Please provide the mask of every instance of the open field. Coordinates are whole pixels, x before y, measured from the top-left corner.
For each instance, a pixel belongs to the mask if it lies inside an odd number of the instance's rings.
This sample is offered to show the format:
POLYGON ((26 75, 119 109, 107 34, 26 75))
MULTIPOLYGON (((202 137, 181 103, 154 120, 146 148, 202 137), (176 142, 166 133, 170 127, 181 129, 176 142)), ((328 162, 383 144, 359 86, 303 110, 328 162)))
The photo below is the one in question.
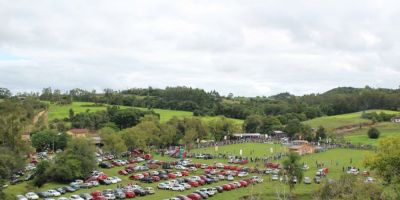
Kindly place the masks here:
POLYGON ((373 127, 377 128, 380 132, 380 137, 377 139, 370 139, 367 135, 369 128, 363 128, 351 133, 350 135, 346 135, 345 138, 348 141, 354 144, 367 144, 376 146, 381 139, 392 136, 400 135, 400 125, 399 123, 386 122, 382 123, 379 123, 373 127))
MULTIPOLYGON (((70 105, 60 105, 50 104, 49 112, 48 114, 49 120, 60 119, 62 119, 68 117, 69 111, 72 107, 75 113, 87 112, 85 111, 90 110, 90 112, 94 112, 104 110, 106 110, 107 106, 105 105, 98 106, 91 102, 74 102, 70 105)), ((193 116, 192 112, 182 111, 169 110, 159 109, 153 109, 156 113, 160 114, 160 121, 163 122, 167 121, 173 117, 176 116, 176 117, 180 117, 193 116)), ((130 108, 128 106, 120 106, 121 110, 122 109, 130 108)), ((141 110, 145 110, 148 108, 142 108, 134 107, 141 110)))
MULTIPOLYGON (((369 151, 344 149, 334 149, 326 152, 307 155, 302 157, 302 162, 308 164, 310 168, 304 175, 312 178, 317 168, 315 164, 316 162, 325 164, 325 167, 329 168, 328 178, 336 179, 343 173, 342 168, 349 166, 354 166, 362 170, 362 161, 365 155, 369 154, 369 151)), ((264 183, 256 185, 252 187, 242 188, 235 190, 218 194, 214 197, 210 198, 216 200, 237 199, 242 196, 246 195, 255 194, 262 196, 265 199, 275 199, 276 193, 278 191, 283 192, 283 190, 288 191, 288 187, 278 181, 274 182, 270 180, 270 175, 263 175, 264 183)), ((279 147, 268 144, 248 143, 246 144, 241 144, 222 146, 218 148, 222 151, 229 151, 236 152, 238 148, 243 148, 243 155, 249 155, 249 150, 254 150, 254 155, 262 156, 267 148, 268 149, 272 146, 279 150, 279 147)), ((45 191, 52 188, 60 187, 62 185, 53 183, 45 184, 41 189, 35 188, 26 182, 24 183, 6 188, 5 192, 13 196, 19 194, 23 194, 29 191, 45 191)), ((296 187, 295 191, 297 199, 304 200, 312 199, 312 192, 320 187, 320 185, 312 183, 311 185, 299 184, 296 187)), ((196 188, 182 192, 167 191, 156 189, 156 194, 143 197, 137 197, 134 199, 142 199, 146 200, 155 199, 163 199, 172 197, 181 194, 188 194, 197 189, 196 188)), ((123 180, 122 184, 132 183, 132 181, 128 179, 128 176, 122 176, 117 174, 117 171, 124 167, 116 167, 111 169, 103 169, 101 170, 110 176, 118 176, 123 180)), ((115 188, 117 185, 110 185, 108 186, 101 186, 90 189, 83 189, 73 193, 69 193, 68 195, 76 194, 109 188, 115 188)), ((197 159, 193 159, 194 162, 199 163, 206 163, 211 164, 215 162, 227 163, 227 160, 217 159, 207 160, 197 159)), ((166 156, 155 155, 155 159, 162 160, 172 160, 174 159, 166 156)), ((197 149, 193 151, 205 153, 212 151, 214 148, 207 148, 203 149, 197 149)), ((150 186, 156 188, 158 183, 153 183, 149 184, 143 183, 138 183, 145 187, 150 186)), ((211 185, 203 186, 206 187, 227 183, 227 181, 220 181, 211 185)), ((191 174, 192 175, 198 175, 203 173, 203 169, 191 174)), ((244 166, 254 166, 256 163, 250 163, 244 166)), ((239 180, 239 178, 235 178, 235 180, 239 180)))
POLYGON ((239 156, 240 149, 242 149, 243 156, 250 157, 262 157, 274 155, 274 154, 287 151, 287 147, 279 144, 275 144, 253 143, 244 143, 242 144, 236 144, 221 146, 218 147, 218 152, 217 150, 216 152, 214 147, 203 148, 199 149, 195 149, 190 152, 195 153, 203 153, 216 154, 220 153, 223 154, 227 154, 239 156), (273 153, 271 153, 271 148, 273 149, 273 153))
MULTIPOLYGON (((345 126, 350 125, 356 125, 360 123, 371 122, 371 120, 361 118, 362 112, 355 112, 357 113, 341 114, 342 115, 327 116, 321 117, 306 121, 304 123, 309 125, 314 128, 316 128, 321 125, 325 127, 328 131, 332 131, 336 128, 345 126)), ((400 113, 400 112, 388 110, 369 110, 365 112, 378 112, 376 113, 384 112, 388 114, 393 114, 400 113)))
MULTIPOLYGON (((91 102, 74 102, 70 105, 60 105, 50 104, 48 115, 48 118, 50 121, 56 119, 63 119, 69 116, 69 110, 72 108, 76 114, 77 113, 85 112, 88 110, 91 112, 106 110, 107 105, 95 105, 91 102)), ((156 113, 160 114, 160 122, 165 122, 169 120, 174 117, 180 118, 193 116, 193 112, 173 110, 159 109, 151 109, 156 113)), ((205 116, 200 118, 206 122, 219 118, 218 116, 205 116)), ((244 121, 239 119, 227 118, 232 121, 236 124, 241 127, 244 121)), ((118 106, 122 109, 131 108, 128 106, 118 106)), ((147 110, 147 108, 133 107, 134 108, 142 110, 147 110)))

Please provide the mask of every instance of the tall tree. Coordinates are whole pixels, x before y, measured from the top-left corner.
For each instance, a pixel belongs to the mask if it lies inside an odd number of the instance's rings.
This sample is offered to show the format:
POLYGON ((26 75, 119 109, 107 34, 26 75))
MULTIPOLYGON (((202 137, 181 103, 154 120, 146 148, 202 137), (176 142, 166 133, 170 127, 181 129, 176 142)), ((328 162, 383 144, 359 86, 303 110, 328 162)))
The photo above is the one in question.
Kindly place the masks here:
POLYGON ((302 180, 303 176, 303 171, 302 166, 300 163, 300 158, 299 154, 295 153, 289 153, 288 157, 283 162, 283 167, 285 175, 287 175, 287 176, 289 180, 288 182, 290 190, 291 191, 295 188, 295 184, 294 179, 295 177, 299 183, 302 180))

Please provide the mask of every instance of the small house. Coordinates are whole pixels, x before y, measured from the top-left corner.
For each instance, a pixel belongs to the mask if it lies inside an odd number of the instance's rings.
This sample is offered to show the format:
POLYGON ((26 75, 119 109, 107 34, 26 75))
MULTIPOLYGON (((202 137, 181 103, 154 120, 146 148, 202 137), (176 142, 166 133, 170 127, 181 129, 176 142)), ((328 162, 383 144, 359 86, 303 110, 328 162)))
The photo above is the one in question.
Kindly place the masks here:
POLYGON ((302 140, 296 140, 292 141, 290 146, 288 147, 289 151, 290 152, 294 152, 300 154, 298 155, 303 155, 313 153, 315 152, 315 147, 308 143, 308 141, 302 140))

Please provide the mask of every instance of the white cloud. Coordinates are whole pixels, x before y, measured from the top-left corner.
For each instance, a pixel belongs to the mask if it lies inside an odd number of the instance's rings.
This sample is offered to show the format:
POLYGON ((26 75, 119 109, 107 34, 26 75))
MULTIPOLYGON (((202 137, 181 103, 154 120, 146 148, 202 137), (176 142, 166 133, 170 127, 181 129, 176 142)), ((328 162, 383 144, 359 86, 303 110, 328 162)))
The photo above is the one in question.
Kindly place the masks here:
POLYGON ((400 25, 397 20, 400 16, 399 2, 393 1, 355 1, 350 4, 346 1, 121 1, 80 1, 76 0, 54 1, 12 1, 0 0, 0 86, 16 90, 39 90, 44 87, 51 86, 55 88, 68 89, 79 87, 89 89, 143 87, 151 86, 158 87, 184 85, 218 91, 225 95, 232 91, 235 95, 270 95, 286 91, 297 94, 316 92, 322 92, 337 86, 356 86, 395 87, 399 86, 400 63, 398 58, 400 54, 400 25))

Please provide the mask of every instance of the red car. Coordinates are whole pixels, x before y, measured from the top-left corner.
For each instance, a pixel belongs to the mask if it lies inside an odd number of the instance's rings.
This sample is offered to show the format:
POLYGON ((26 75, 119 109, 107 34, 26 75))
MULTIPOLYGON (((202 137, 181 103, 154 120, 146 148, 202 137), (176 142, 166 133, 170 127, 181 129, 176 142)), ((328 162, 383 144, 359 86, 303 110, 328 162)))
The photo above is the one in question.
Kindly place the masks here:
POLYGON ((148 172, 144 172, 142 173, 144 177, 150 176, 149 175, 149 173, 148 172))
POLYGON ((101 191, 93 191, 91 194, 92 197, 102 196, 102 195, 101 191))
POLYGON ((97 197, 93 197, 92 200, 107 200, 107 198, 103 196, 95 196, 97 197))
POLYGON ((190 194, 186 196, 192 200, 201 200, 202 198, 199 194, 193 193, 190 194))
POLYGON ((228 184, 231 186, 231 189, 236 189, 237 187, 235 184, 231 183, 228 184))
POLYGON ((191 181, 186 182, 193 187, 198 187, 199 185, 200 184, 196 181, 195 181, 189 180, 191 181))
POLYGON ((248 183, 246 181, 242 180, 239 181, 239 182, 242 188, 243 187, 247 187, 248 185, 248 183))
POLYGON ((129 173, 125 170, 120 170, 119 169, 118 174, 122 175, 126 175, 129 173))
POLYGON ((216 166, 211 165, 206 168, 208 169, 216 169, 216 166))
POLYGON ((108 178, 107 175, 103 174, 102 174, 100 175, 99 175, 97 179, 100 181, 100 180, 104 180, 108 178))
POLYGON ((238 168, 235 166, 229 166, 229 169, 232 170, 236 170, 238 168))
POLYGON ((172 179, 176 178, 176 175, 172 173, 169 173, 167 174, 170 179, 172 179))
POLYGON ((152 180, 155 182, 156 182, 160 181, 160 177, 158 176, 152 176, 152 180))
POLYGON ((183 171, 181 172, 182 176, 189 176, 189 172, 187 171, 183 171))
POLYGON ((126 198, 133 198, 137 195, 132 191, 126 191, 125 194, 126 198))
POLYGON ((225 191, 230 191, 232 189, 231 185, 227 184, 226 184, 222 186, 225 191))
POLYGON ((206 178, 206 176, 202 175, 198 176, 203 180, 207 179, 206 178))
POLYGON ((198 184, 202 186, 205 185, 205 181, 203 180, 198 180, 198 182, 197 180, 198 184))

